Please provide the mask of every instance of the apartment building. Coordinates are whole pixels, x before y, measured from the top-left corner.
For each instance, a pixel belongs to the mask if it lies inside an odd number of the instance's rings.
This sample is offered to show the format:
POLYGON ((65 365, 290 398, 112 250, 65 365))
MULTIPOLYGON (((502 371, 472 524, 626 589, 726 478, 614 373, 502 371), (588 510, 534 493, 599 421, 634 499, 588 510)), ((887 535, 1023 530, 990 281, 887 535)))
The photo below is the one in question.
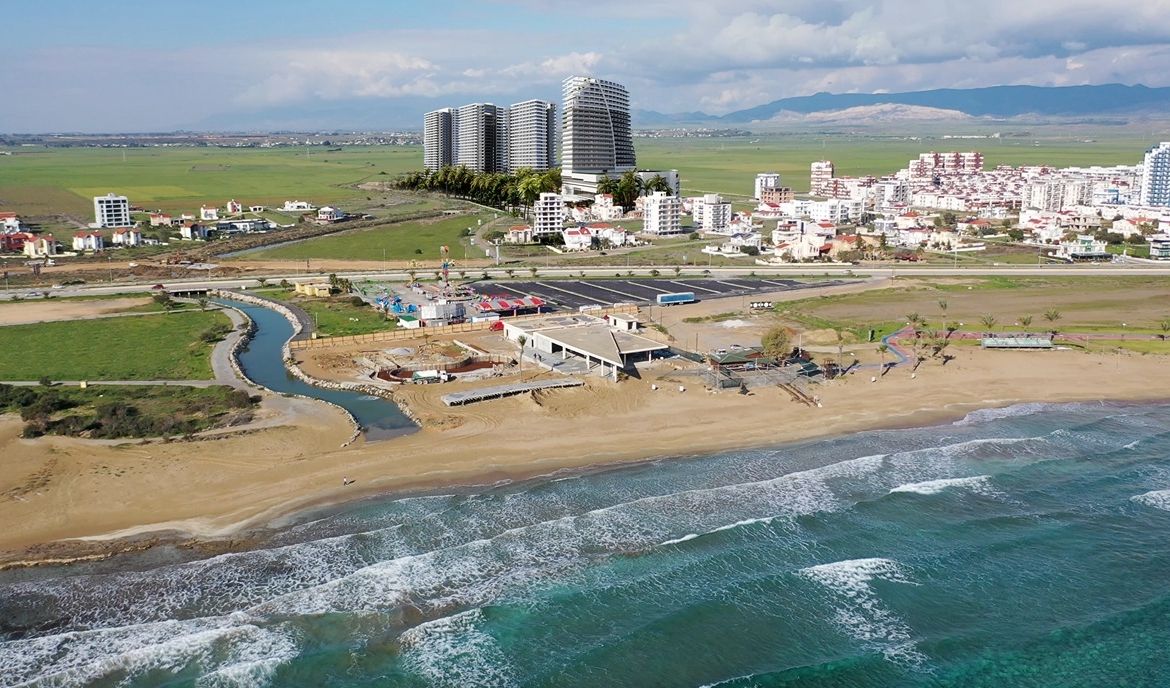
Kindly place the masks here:
POLYGON ((453 163, 454 155, 453 120, 453 108, 443 108, 424 114, 424 166, 426 170, 435 171, 453 163))
POLYGON ((780 187, 781 181, 780 173, 770 172, 756 174, 754 186, 754 192, 752 198, 755 200, 763 200, 765 190, 775 189, 780 187))
POLYGON ((657 235, 681 233, 681 223, 682 201, 677 197, 661 191, 655 191, 643 199, 643 232, 657 235))
POLYGON ((1140 200, 1140 204, 1144 206, 1170 206, 1170 142, 1163 142, 1150 150, 1144 155, 1140 200))
POLYGON ((812 163, 810 167, 810 194, 816 196, 827 196, 831 195, 831 184, 834 177, 834 166, 832 162, 827 160, 820 160, 812 163))
POLYGON ((124 196, 118 196, 113 193, 109 193, 105 196, 94 197, 95 228, 119 227, 132 226, 133 222, 130 215, 128 198, 124 196))
POLYGON ((507 111, 508 169, 512 174, 523 167, 542 172, 556 167, 556 136, 557 130, 556 115, 557 109, 556 104, 540 100, 528 100, 511 106, 507 111))
POLYGON ((636 168, 636 161, 630 123, 629 93, 625 87, 616 83, 586 76, 574 76, 563 81, 562 126, 561 130, 562 156, 562 176, 565 193, 591 195, 596 193, 597 183, 603 175, 616 176, 636 168))
POLYGON ((732 211, 731 202, 726 202, 717 194, 707 194, 695 199, 692 204, 693 223, 695 227, 700 228, 705 231, 715 231, 726 229, 731 221, 732 211))
POLYGON ((475 103, 459 107, 454 111, 452 128, 454 147, 452 165, 463 166, 476 173, 491 172, 503 173, 508 171, 507 110, 488 103, 475 103))
POLYGON ((562 198, 560 194, 546 192, 540 194, 539 198, 534 202, 532 230, 533 236, 537 237, 562 232, 564 225, 565 212, 562 198))

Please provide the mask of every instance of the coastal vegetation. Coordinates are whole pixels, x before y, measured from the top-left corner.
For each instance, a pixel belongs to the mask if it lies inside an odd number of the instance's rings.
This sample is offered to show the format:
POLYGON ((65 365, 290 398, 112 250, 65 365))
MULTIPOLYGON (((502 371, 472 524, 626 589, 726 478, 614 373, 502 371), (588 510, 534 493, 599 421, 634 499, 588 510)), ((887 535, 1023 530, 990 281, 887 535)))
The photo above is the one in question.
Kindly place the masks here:
POLYGON ((0 362, 0 380, 37 380, 44 377, 55 380, 204 380, 213 378, 210 362, 211 344, 231 327, 230 320, 223 313, 194 309, 175 313, 68 320, 0 327, 0 349, 26 354, 6 357, 0 362))
POLYGON ((251 419, 251 410, 260 400, 244 391, 221 385, 203 388, 179 386, 105 386, 84 388, 51 386, 20 387, 0 383, 0 413, 19 413, 26 424, 22 434, 26 437, 45 435, 81 436, 96 439, 114 439, 185 435, 220 426, 241 424, 251 419))

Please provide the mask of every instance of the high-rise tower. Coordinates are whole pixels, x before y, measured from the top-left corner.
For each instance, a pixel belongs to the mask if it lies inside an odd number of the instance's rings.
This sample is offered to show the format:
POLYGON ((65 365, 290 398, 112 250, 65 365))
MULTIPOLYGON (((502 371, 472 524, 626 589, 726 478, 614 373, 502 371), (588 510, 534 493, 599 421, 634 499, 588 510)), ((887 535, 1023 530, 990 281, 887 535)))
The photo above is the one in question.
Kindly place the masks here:
POLYGON ((429 170, 436 171, 442 167, 453 164, 454 147, 453 130, 453 112, 449 107, 424 114, 424 167, 429 170))
POLYGON ((531 100, 512 105, 507 111, 508 147, 508 171, 512 173, 521 168, 529 168, 535 171, 543 172, 556 166, 556 105, 542 100, 531 100))
POLYGON ((1170 142, 1164 142, 1145 153, 1140 198, 1140 205, 1157 206, 1170 206, 1170 142))
POLYGON ((508 157, 507 110, 491 104, 478 103, 461 106, 455 110, 453 118, 453 134, 455 141, 452 165, 463 165, 473 172, 506 172, 508 168, 508 157))
POLYGON ((628 90, 619 84, 590 77, 576 76, 564 80, 563 87, 562 137, 562 166, 564 174, 572 175, 576 173, 617 175, 637 167, 632 139, 628 90))

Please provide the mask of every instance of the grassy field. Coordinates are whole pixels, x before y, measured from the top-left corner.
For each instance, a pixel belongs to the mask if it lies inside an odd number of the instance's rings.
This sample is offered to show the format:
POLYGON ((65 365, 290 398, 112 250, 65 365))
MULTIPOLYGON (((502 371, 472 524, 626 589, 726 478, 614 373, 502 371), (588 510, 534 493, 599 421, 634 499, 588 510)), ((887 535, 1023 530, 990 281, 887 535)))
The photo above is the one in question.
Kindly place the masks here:
POLYGON ((439 246, 451 246, 452 258, 462 258, 461 235, 464 230, 475 227, 478 219, 486 223, 495 218, 494 214, 484 213, 479 215, 454 217, 444 219, 409 222, 337 234, 249 253, 240 257, 252 260, 302 260, 307 259, 370 260, 419 260, 434 264, 439 258, 439 246))
MULTIPOLYGON (((311 316, 315 322, 316 330, 320 336, 350 336, 394 329, 397 327, 396 320, 387 320, 371 306, 354 306, 351 302, 352 295, 323 298, 309 298, 297 295, 294 290, 276 289, 263 289, 256 292, 267 297, 293 303, 311 316)), ((360 288, 368 285, 360 284, 354 286, 360 288)))
POLYGON ((12 156, 0 156, 0 209, 27 215, 73 214, 91 218, 93 211, 92 197, 112 192, 127 196, 132 204, 174 213, 193 212, 204 203, 221 206, 232 197, 247 205, 278 205, 293 199, 308 200, 318 205, 366 196, 365 192, 344 187, 355 182, 390 180, 401 172, 422 167, 421 147, 348 147, 339 152, 312 152, 306 156, 307 149, 161 148, 118 149, 88 148, 21 148, 12 156))
POLYGON ((834 162, 837 176, 892 174, 921 153, 933 151, 978 150, 984 153, 987 169, 999 165, 1040 165, 1071 166, 1135 164, 1151 143, 1134 134, 1090 137, 1055 131, 1030 136, 1013 136, 997 139, 953 140, 902 137, 876 134, 864 135, 767 135, 727 138, 637 138, 635 144, 639 167, 654 169, 679 169, 684 195, 708 192, 745 196, 752 195, 755 174, 766 171, 780 172, 783 185, 803 194, 809 187, 809 165, 816 160, 828 159, 834 162))
POLYGON ((38 380, 44 375, 53 380, 204 380, 213 378, 209 359, 212 345, 201 341, 200 335, 217 325, 230 327, 230 320, 221 313, 194 310, 165 315, 77 320, 0 327, 0 349, 25 353, 20 356, 9 356, 0 361, 0 380, 38 380))

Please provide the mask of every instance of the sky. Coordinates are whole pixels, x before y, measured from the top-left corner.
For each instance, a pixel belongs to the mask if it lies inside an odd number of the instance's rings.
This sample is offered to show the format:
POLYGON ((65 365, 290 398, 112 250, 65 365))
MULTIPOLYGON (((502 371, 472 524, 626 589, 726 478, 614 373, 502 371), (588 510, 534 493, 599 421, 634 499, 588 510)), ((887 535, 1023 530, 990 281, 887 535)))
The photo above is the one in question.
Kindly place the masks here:
POLYGON ((4 0, 0 52, 0 133, 113 132, 236 129, 419 129, 424 111, 478 101, 505 105, 533 98, 560 101, 560 81, 577 73, 617 81, 629 88, 633 108, 669 113, 697 111, 718 115, 787 97, 821 92, 889 92, 1022 84, 1045 86, 1117 83, 1170 87, 1170 0, 681 0, 300 0, 104 0, 4 0))

